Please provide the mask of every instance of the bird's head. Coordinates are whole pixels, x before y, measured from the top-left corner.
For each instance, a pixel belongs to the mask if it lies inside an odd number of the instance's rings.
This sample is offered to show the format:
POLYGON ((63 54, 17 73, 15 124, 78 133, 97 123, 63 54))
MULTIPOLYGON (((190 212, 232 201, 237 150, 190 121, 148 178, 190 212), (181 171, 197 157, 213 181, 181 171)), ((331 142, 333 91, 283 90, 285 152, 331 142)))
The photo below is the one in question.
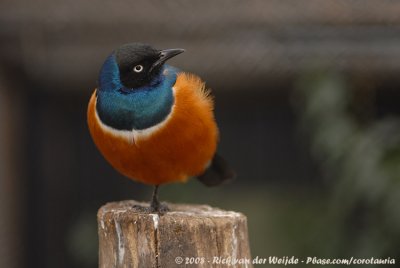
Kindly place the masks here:
POLYGON ((138 43, 130 43, 117 48, 105 62, 102 68, 99 81, 100 85, 100 89, 105 87, 109 87, 111 82, 115 85, 116 83, 125 88, 130 89, 135 89, 151 85, 152 82, 156 80, 160 73, 165 62, 169 59, 183 52, 183 49, 175 49, 157 50, 149 45, 138 43))

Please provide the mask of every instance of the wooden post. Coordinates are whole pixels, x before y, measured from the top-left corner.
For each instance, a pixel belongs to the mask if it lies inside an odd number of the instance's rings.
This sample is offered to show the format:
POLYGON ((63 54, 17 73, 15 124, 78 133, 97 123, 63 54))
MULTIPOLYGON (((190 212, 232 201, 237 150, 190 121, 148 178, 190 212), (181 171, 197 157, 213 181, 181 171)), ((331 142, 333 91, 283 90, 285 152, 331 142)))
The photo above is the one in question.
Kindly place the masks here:
POLYGON ((98 212, 99 256, 99 268, 127 267, 131 268, 152 267, 168 268, 173 267, 252 267, 248 240, 247 225, 247 219, 243 214, 230 211, 225 211, 205 205, 188 205, 168 204, 170 211, 162 215, 139 211, 134 205, 148 206, 148 204, 134 201, 123 201, 104 205, 98 212))

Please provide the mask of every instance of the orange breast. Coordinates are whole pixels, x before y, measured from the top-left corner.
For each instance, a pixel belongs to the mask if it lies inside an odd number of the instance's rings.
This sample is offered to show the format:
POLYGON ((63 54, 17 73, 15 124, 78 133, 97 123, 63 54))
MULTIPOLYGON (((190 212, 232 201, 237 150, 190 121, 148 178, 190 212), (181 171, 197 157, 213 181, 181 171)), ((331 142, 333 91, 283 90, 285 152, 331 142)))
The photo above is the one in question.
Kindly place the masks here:
POLYGON ((215 153, 218 136, 218 132, 213 113, 213 102, 204 87, 204 83, 196 76, 184 73, 180 73, 174 86, 175 103, 170 116, 161 126, 147 135, 137 134, 134 140, 118 135, 108 130, 100 121, 96 113, 96 96, 94 92, 90 100, 87 114, 89 130, 96 145, 108 162, 118 171, 129 178, 148 184, 159 184, 171 182, 186 181, 188 177, 201 174, 215 153))

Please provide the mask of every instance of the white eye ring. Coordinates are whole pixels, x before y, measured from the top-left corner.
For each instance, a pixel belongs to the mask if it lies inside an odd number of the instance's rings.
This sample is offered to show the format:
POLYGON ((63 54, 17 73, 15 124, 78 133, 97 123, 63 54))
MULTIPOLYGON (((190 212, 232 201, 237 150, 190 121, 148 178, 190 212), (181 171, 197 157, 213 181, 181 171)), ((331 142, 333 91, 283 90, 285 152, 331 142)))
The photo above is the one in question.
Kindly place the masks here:
POLYGON ((138 73, 142 72, 144 68, 143 67, 142 65, 137 65, 133 68, 134 72, 138 73))

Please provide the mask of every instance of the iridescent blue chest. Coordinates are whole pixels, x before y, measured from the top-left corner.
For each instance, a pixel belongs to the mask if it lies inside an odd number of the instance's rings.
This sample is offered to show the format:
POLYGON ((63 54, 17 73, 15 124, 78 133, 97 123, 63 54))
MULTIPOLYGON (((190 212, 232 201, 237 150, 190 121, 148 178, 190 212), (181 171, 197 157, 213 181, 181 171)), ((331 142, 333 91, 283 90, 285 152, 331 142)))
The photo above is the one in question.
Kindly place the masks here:
POLYGON ((172 88, 175 83, 177 75, 177 69, 171 66, 165 65, 158 76, 153 79, 150 84, 143 87, 133 89, 124 87, 121 83, 117 64, 115 60, 115 56, 111 55, 105 62, 100 72, 99 83, 99 87, 97 93, 97 104, 96 108, 100 119, 103 123, 115 129, 122 130, 140 130, 148 128, 161 122, 170 114, 174 101, 174 97, 172 88))

